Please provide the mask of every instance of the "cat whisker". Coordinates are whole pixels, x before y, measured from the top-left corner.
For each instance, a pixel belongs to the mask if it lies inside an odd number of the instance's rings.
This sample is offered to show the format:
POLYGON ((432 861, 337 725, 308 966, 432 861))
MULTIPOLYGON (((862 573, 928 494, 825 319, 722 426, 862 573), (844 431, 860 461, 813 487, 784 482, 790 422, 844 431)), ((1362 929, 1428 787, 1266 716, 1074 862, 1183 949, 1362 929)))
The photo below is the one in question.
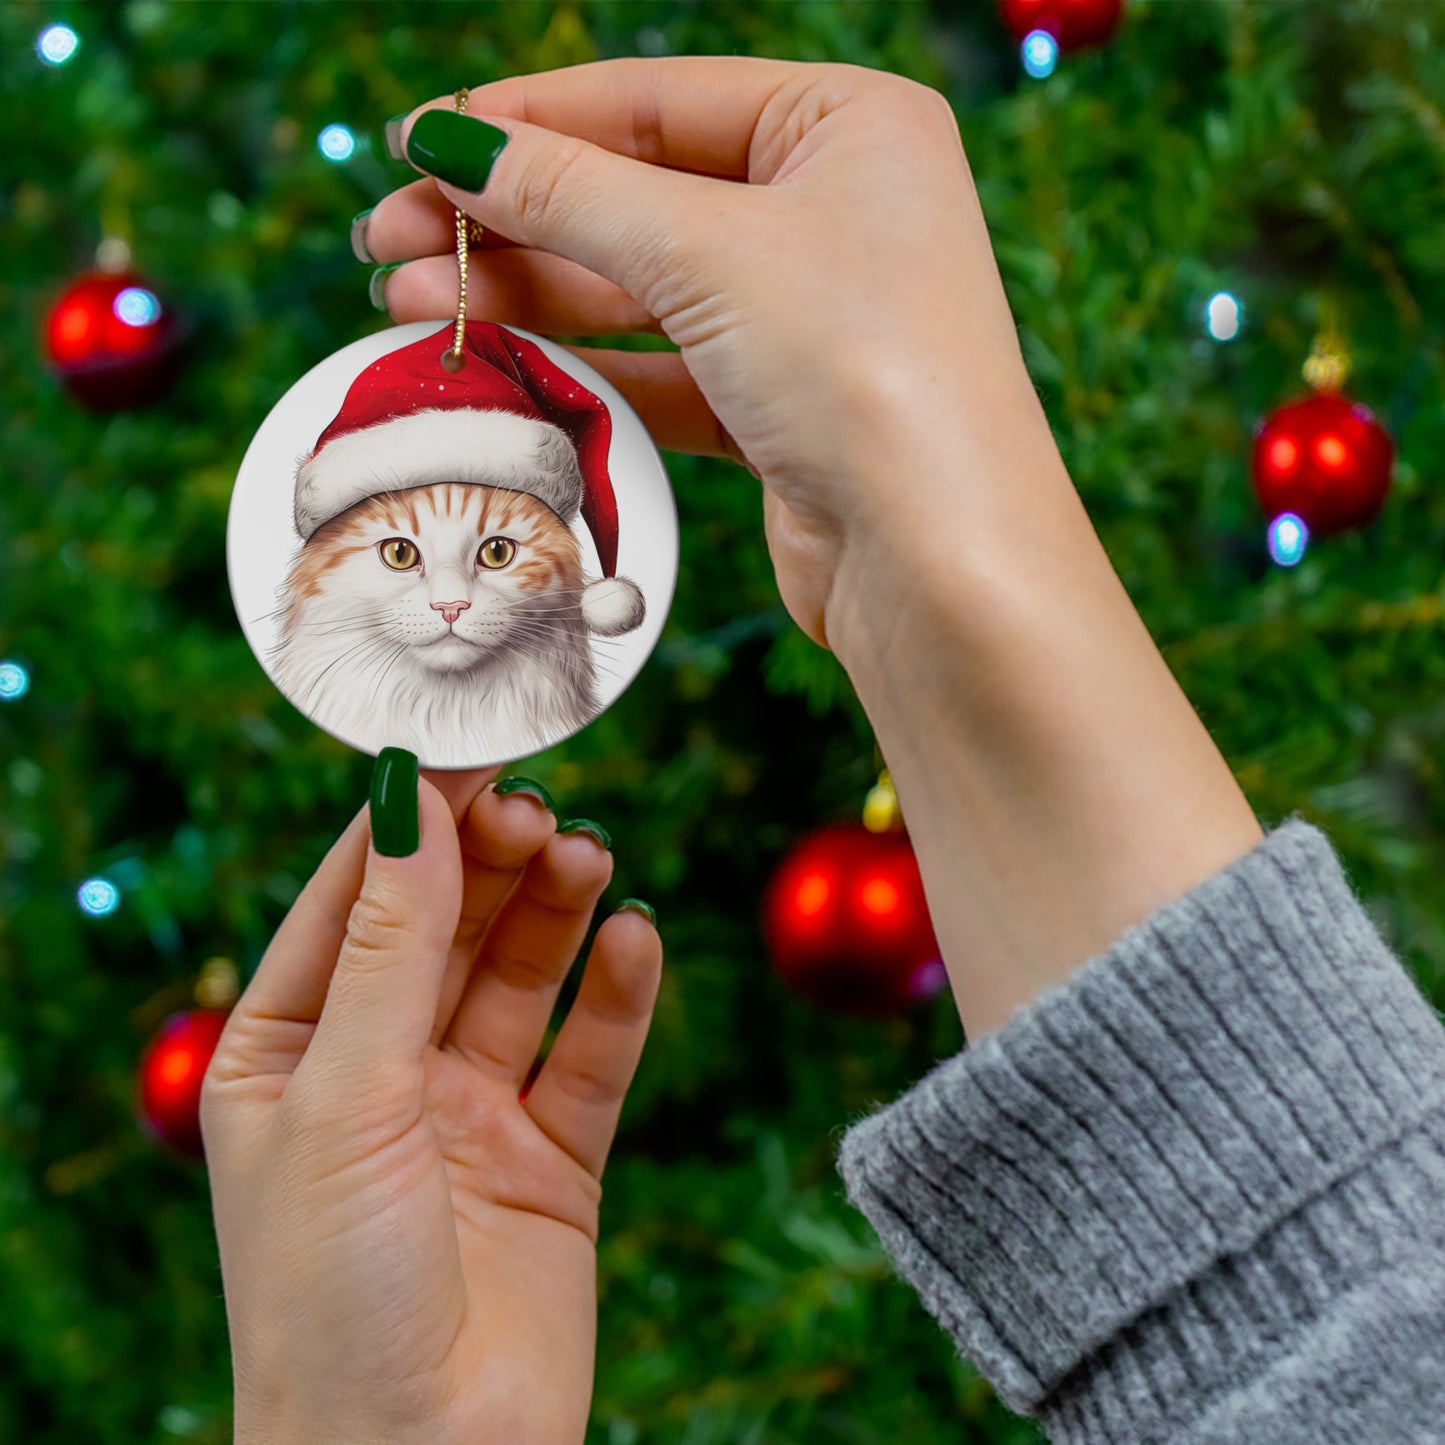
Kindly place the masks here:
POLYGON ((328 673, 340 663, 369 647, 378 647, 385 648, 392 644, 390 639, 377 639, 372 637, 354 645, 341 653, 328 664, 313 680, 303 700, 303 705, 309 705, 311 698, 328 673))
MULTIPOLYGON (((558 632, 555 624, 546 619, 535 619, 527 617, 512 618, 511 624, 513 635, 524 632, 540 637, 558 637, 558 632)), ((588 634, 594 645, 607 646, 627 646, 622 638, 588 634)))
POLYGON ((374 704, 379 694, 381 685, 387 674, 395 663, 407 650, 407 644, 399 644, 379 672, 368 698, 368 706, 374 704))
POLYGON ((395 607, 377 609, 373 607, 353 614, 331 615, 329 614, 299 622, 294 626, 305 627, 341 622, 374 621, 390 619, 399 614, 400 609, 395 607))

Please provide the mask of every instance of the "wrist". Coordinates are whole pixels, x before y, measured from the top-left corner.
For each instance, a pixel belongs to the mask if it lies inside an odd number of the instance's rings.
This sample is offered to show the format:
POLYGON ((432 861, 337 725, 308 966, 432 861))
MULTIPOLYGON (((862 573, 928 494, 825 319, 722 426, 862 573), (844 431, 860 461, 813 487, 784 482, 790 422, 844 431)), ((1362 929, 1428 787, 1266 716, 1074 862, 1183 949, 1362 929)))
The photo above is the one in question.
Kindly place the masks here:
POLYGON ((910 649, 938 645, 986 651, 999 637, 992 609, 1042 568, 1087 561, 1111 571, 1064 465, 1033 389, 1003 385, 980 399, 980 418, 941 428, 908 427, 906 418, 885 426, 886 398, 879 406, 878 425, 869 425, 869 403, 859 398, 860 435, 851 450, 854 506, 842 533, 824 618, 828 644, 861 689, 880 668, 890 681, 910 649))
POLYGON ((1261 830, 1227 765, 1170 672, 1107 558, 1052 444, 1015 433, 1013 448, 973 448, 957 506, 880 516, 868 542, 846 544, 827 612, 828 640, 849 672, 888 762, 921 867, 937 934, 968 1035, 985 1033, 1162 905, 1175 900, 1258 842, 1261 830))

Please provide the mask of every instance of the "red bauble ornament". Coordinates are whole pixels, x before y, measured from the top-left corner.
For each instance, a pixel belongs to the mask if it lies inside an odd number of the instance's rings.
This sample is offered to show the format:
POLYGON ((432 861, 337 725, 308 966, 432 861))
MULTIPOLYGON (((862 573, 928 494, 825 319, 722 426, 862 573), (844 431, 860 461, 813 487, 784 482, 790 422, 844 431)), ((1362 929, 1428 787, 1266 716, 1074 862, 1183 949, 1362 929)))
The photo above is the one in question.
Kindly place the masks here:
POLYGON ((139 1067, 139 1111, 142 1122, 151 1132, 181 1153, 202 1158, 204 1153, 199 1117, 201 1086, 230 1010, 201 1009, 170 1016, 145 1051, 139 1067))
POLYGON ((1052 35, 1063 52, 1107 41, 1116 29, 1122 13, 1124 0, 999 0, 999 12, 1004 24, 1019 43, 1036 30, 1042 30, 1052 35))
POLYGON ((1270 519, 1289 511, 1300 517, 1313 535, 1327 535, 1367 525, 1377 517, 1389 489, 1394 450, 1390 436, 1367 408, 1333 392, 1319 392, 1279 407, 1259 426, 1253 448, 1252 471, 1254 487, 1262 508, 1270 519))
POLYGON ((78 278, 58 299, 46 320, 45 345, 48 360, 73 396, 95 410, 117 410, 141 406, 155 399, 172 378, 180 334, 175 319, 146 280, 131 272, 95 271, 78 278))
POLYGON ((864 1016, 898 1013, 935 994, 946 981, 915 857, 903 831, 871 832, 860 824, 840 824, 820 830, 804 839, 783 862, 771 882, 765 902, 765 931, 775 967, 794 992, 835 1012, 864 1016))

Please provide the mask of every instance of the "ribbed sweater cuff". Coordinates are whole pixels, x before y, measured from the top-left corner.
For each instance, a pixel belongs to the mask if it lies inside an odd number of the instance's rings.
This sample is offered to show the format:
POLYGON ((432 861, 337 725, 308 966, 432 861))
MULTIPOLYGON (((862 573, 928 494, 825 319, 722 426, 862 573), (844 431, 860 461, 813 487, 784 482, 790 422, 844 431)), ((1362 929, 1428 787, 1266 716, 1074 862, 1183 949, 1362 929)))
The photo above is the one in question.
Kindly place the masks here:
POLYGON ((1438 1020, 1360 907, 1326 836, 1293 818, 1246 855, 1148 919, 991 1035, 938 1067, 902 1098, 850 1129, 838 1160, 851 1199, 875 1227, 903 1277, 1014 1409, 1081 1419, 1091 1411, 1112 1415, 1109 1428, 1060 1430, 1068 1438, 1150 1439, 1178 1394, 1207 1392, 1212 1361, 1264 1356, 1278 1313, 1325 1307, 1359 1260, 1378 1257, 1399 1217, 1372 1193, 1372 1160, 1409 1153, 1419 1191, 1442 1159, 1437 1132, 1420 1127, 1445 1104, 1445 1036, 1438 1020), (1340 1250, 1339 1281, 1331 1280, 1331 1248, 1340 1250))

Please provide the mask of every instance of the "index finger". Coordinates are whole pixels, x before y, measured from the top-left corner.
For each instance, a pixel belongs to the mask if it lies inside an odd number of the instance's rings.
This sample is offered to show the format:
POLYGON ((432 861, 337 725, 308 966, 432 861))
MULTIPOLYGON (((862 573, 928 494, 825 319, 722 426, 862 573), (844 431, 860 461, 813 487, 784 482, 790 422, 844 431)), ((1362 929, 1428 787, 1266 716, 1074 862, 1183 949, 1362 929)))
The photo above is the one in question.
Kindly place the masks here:
MULTIPOLYGON (((473 113, 512 118, 584 140, 615 153, 667 167, 727 179, 750 179, 750 151, 770 102, 785 96, 790 86, 810 81, 818 68, 780 60, 731 56, 612 59, 494 81, 471 90, 468 109, 473 113)), ((446 96, 417 109, 452 107, 454 101, 446 96)))

